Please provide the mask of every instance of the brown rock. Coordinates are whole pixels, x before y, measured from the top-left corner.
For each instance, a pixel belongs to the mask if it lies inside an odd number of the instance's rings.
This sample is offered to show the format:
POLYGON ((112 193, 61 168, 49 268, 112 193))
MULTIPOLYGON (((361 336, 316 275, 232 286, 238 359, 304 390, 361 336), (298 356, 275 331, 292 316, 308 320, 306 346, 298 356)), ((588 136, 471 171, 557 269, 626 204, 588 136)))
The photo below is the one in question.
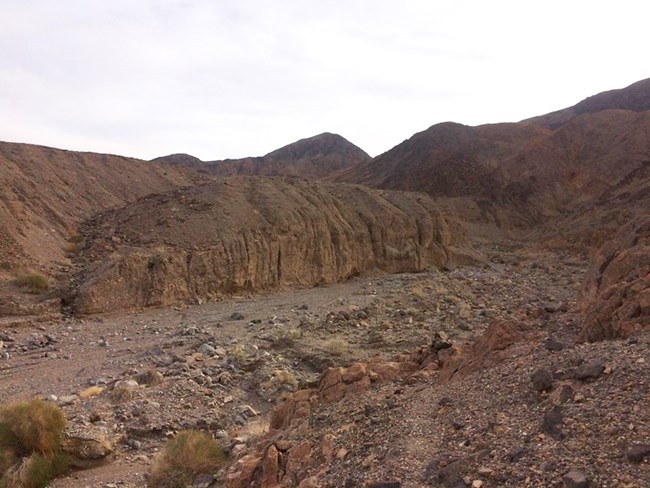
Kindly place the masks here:
POLYGON ((504 356, 503 351, 523 338, 527 328, 525 324, 514 319, 512 320, 500 320, 493 322, 469 348, 465 348, 462 352, 450 348, 443 351, 453 351, 453 355, 442 363, 441 380, 446 381, 457 375, 465 376, 481 369, 501 362, 504 356))
POLYGON ((588 313, 580 336, 582 340, 594 341, 628 336, 641 329, 650 327, 650 216, 645 215, 620 228, 617 232, 596 254, 587 275, 579 301, 588 313))
POLYGON ((309 463, 311 454, 311 444, 305 441, 297 445, 290 450, 288 455, 286 467, 286 477, 294 482, 298 481, 301 475, 307 467, 309 463))
POLYGON ((553 378, 551 372, 546 369, 542 368, 535 371, 531 376, 531 380, 536 391, 550 391, 553 386, 553 378))
POLYGON ((646 458, 650 458, 650 444, 639 444, 632 447, 627 451, 626 456, 629 461, 633 463, 640 463, 646 458))
POLYGON ((277 487, 279 471, 278 461, 279 459, 279 454, 277 449, 274 445, 270 445, 267 451, 262 464, 262 476, 260 488, 273 488, 277 487))
POLYGON ((197 298, 223 296, 243 290, 260 290, 285 286, 311 286, 315 284, 340 282, 356 274, 379 270, 390 272, 413 272, 447 263, 456 253, 450 246, 465 240, 459 227, 457 236, 450 234, 451 227, 431 198, 399 192, 379 192, 358 186, 309 182, 293 179, 264 179, 249 177, 234 177, 140 200, 134 207, 101 214, 95 226, 96 232, 88 238, 87 247, 97 253, 100 264, 89 267, 75 299, 75 310, 81 314, 144 306, 161 306, 181 302, 195 302, 197 298), (106 236, 102 228, 115 228, 115 233, 129 236, 129 246, 121 246, 111 253, 99 249, 106 236), (166 216, 174 222, 174 226, 158 226, 155 219, 166 216), (144 238, 141 229, 156 229, 144 238))
POLYGON ((378 381, 393 381, 400 376, 401 372, 399 363, 395 362, 378 362, 368 364, 368 370, 378 375, 378 381))
POLYGON ((577 468, 573 468, 566 474, 562 477, 562 481, 563 481, 566 488, 588 488, 589 482, 583 470, 577 468))
POLYGON ((580 366, 575 369, 573 374, 574 378, 580 380, 593 379, 597 378, 603 374, 605 367, 603 363, 599 361, 595 361, 580 366))
POLYGON ((320 450, 324 465, 329 465, 333 459, 334 451, 334 437, 330 434, 326 434, 323 439, 320 450))
POLYGON ((352 383, 360 380, 366 376, 367 374, 366 366, 362 363, 358 362, 342 371, 341 378, 344 383, 352 383))
POLYGON ((86 469, 103 460, 113 452, 112 444, 101 434, 95 430, 78 426, 68 426, 66 430, 62 447, 63 451, 70 456, 72 464, 77 467, 86 469))
POLYGON ((236 461, 229 470, 226 476, 226 484, 227 488, 251 488, 256 472, 260 470, 261 460, 258 454, 249 454, 236 461))

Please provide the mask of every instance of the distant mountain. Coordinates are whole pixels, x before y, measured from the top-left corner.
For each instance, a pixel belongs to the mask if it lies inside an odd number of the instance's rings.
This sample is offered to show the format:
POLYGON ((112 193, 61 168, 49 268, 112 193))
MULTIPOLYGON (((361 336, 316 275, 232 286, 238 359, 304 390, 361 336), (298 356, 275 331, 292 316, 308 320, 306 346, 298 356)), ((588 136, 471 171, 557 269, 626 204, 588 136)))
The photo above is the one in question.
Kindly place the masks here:
MULTIPOLYGON (((363 162, 336 175, 335 180, 362 184, 376 188, 422 191, 436 197, 441 204, 452 207, 470 222, 494 225, 502 229, 527 231, 539 225, 550 232, 559 219, 575 218, 578 212, 587 212, 615 186, 619 194, 626 194, 626 180, 650 160, 650 80, 645 80, 625 89, 612 91, 591 97, 569 109, 549 115, 514 123, 486 125, 471 127, 449 122, 435 125, 372 160, 363 162)), ((572 238, 590 240, 597 229, 587 225, 575 228, 567 223, 572 238)), ((598 238, 603 240, 616 226, 608 224, 598 238)), ((635 209, 647 200, 641 198, 632 203, 635 209)))
POLYGON ((324 133, 312 137, 303 139, 271 152, 264 156, 202 162, 197 158, 184 154, 176 154, 153 159, 154 162, 180 165, 215 175, 225 176, 230 175, 289 176, 296 176, 311 179, 321 179, 329 176, 341 170, 371 159, 367 153, 338 134, 324 133))
POLYGON ((639 81, 625 88, 606 91, 593 96, 589 97, 575 105, 552 113, 524 120, 523 122, 535 123, 550 128, 556 128, 564 124, 576 116, 587 113, 596 113, 604 110, 617 109, 639 112, 650 110, 650 78, 639 81))
POLYGON ((178 153, 169 155, 156 158, 150 162, 186 166, 193 166, 200 167, 203 163, 200 159, 195 157, 188 154, 178 153))

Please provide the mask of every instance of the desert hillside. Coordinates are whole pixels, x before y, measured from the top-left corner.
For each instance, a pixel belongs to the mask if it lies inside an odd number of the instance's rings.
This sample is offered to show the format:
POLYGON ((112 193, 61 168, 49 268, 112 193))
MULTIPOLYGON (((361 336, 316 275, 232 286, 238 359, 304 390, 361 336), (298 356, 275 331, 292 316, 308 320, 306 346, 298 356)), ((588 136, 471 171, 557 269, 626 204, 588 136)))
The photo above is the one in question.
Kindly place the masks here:
MULTIPOLYGON (((557 219, 577 216, 614 191, 625 193, 622 187, 650 161, 650 113, 646 104, 650 97, 650 83, 646 80, 624 90, 598 95, 578 104, 570 110, 576 113, 559 124, 545 124, 542 119, 532 119, 522 122, 471 127, 450 123, 436 124, 369 162, 361 163, 336 176, 336 181, 347 181, 379 188, 426 192, 448 207, 457 209, 467 221, 490 224, 514 235, 521 235, 542 224, 552 226, 557 219)), ((639 200, 626 207, 613 201, 619 213, 643 211, 645 201, 639 200)), ((593 229, 584 229, 587 234, 580 236, 570 226, 558 230, 557 235, 571 230, 575 239, 592 240, 593 229)), ((596 243, 602 243, 606 233, 602 232, 596 243)))
POLYGON ((179 169, 168 167, 159 167, 137 159, 110 155, 69 151, 33 145, 0 142, 0 180, 2 191, 0 196, 1 256, 3 270, 21 266, 46 269, 65 262, 65 249, 70 238, 78 233, 78 225, 84 220, 105 209, 120 207, 147 194, 157 193, 193 183, 193 177, 179 169))

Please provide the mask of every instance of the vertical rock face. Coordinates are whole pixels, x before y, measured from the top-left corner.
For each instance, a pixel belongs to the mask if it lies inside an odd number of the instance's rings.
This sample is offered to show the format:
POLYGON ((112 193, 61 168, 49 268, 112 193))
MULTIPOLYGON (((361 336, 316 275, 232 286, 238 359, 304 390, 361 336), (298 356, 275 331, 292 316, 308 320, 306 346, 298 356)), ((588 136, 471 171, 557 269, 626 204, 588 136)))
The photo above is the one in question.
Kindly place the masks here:
POLYGON ((591 341, 623 337, 637 330, 650 326, 650 216, 638 218, 621 228, 614 237, 595 254, 581 294, 581 300, 587 312, 585 324, 581 334, 582 339, 591 341))
POLYGON ((207 298, 243 290, 254 290, 282 286, 310 286, 340 281, 368 271, 415 272, 469 257, 458 248, 463 242, 459 228, 439 214, 430 198, 425 195, 375 191, 352 185, 326 185, 297 180, 241 177, 227 179, 222 182, 151 197, 117 211, 108 213, 89 225, 93 232, 84 257, 86 261, 76 302, 78 312, 99 312, 125 307, 156 305, 207 298))

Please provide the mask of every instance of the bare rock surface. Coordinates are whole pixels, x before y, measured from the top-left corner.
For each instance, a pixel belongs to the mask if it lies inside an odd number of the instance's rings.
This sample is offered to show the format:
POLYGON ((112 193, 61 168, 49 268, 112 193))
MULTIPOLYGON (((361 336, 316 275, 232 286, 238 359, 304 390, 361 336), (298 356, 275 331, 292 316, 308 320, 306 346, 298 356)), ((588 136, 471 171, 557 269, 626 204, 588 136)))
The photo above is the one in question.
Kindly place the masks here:
POLYGON ((233 293, 289 286, 312 286, 342 281, 356 275, 375 271, 394 272, 414 272, 467 260, 471 253, 462 249, 466 241, 459 226, 439 213, 431 199, 425 195, 374 191, 359 186, 313 183, 302 180, 234 177, 218 182, 147 198, 117 211, 102 214, 87 225, 88 244, 79 258, 82 268, 79 278, 79 290, 74 302, 76 312, 89 313, 152 305, 163 305, 214 298, 233 293))
POLYGON ((636 331, 650 327, 650 217, 646 215, 631 222, 619 230, 614 237, 597 252, 593 258, 581 294, 582 303, 588 312, 582 333, 582 338, 588 340, 601 340, 628 336, 636 331))

